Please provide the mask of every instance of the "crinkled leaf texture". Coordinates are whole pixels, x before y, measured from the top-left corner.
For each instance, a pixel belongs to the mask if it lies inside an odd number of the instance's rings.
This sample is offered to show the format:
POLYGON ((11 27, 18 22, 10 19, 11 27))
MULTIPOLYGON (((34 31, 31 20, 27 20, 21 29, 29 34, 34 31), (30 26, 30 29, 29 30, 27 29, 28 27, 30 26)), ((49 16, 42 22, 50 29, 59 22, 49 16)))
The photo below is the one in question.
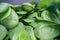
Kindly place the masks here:
POLYGON ((31 40, 31 38, 28 33, 28 32, 25 31, 24 25, 20 22, 17 26, 17 27, 11 30, 10 29, 9 35, 11 40, 31 40))
POLYGON ((42 20, 44 20, 52 22, 59 24, 60 24, 60 14, 58 13, 50 12, 46 10, 41 13, 42 20))
POLYGON ((35 29, 35 35, 42 40, 43 39, 47 40, 48 39, 52 39, 60 34, 60 25, 48 22, 41 22, 39 23, 38 23, 37 27, 35 29))
POLYGON ((59 24, 60 24, 60 11, 57 6, 53 5, 54 6, 50 6, 47 10, 45 10, 42 12, 40 17, 37 17, 38 20, 43 20, 53 22, 59 24), (53 9, 52 10, 52 8, 53 8, 53 9))

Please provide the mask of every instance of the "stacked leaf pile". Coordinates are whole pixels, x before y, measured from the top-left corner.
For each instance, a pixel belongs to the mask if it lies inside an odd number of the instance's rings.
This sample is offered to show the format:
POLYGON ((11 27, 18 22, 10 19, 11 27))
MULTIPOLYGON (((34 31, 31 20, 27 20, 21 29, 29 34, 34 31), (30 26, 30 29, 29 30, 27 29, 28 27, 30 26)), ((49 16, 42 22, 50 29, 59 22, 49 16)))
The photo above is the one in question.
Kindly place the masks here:
POLYGON ((35 1, 29 2, 28 2, 18 5, 14 5, 7 3, 0 3, 0 40, 60 40, 60 0, 41 0, 38 2, 33 2, 35 1))

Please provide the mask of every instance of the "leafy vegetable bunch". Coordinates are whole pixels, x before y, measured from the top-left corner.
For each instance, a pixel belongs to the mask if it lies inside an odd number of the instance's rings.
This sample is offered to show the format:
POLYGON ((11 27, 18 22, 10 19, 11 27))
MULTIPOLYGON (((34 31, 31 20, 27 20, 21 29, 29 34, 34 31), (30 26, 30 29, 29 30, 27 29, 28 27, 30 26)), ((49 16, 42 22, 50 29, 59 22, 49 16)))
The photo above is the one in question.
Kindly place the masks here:
POLYGON ((33 2, 35 1, 28 2, 18 5, 14 5, 7 3, 0 3, 0 40, 60 40, 60 0, 41 0, 38 2, 33 2))

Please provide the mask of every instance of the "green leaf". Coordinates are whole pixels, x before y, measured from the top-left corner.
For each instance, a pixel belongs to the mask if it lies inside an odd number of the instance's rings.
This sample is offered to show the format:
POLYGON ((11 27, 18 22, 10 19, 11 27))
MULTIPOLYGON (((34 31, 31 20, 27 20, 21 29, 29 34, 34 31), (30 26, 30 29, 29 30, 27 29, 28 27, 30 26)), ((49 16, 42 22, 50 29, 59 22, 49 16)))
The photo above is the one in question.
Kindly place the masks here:
POLYGON ((54 12, 50 12, 46 10, 41 13, 42 20, 44 20, 52 22, 59 24, 60 24, 60 14, 54 12))
POLYGON ((28 33, 25 31, 24 26, 21 22, 17 25, 17 27, 9 31, 9 35, 11 40, 31 40, 31 39, 28 33))
POLYGON ((2 25, 0 25, 0 40, 3 40, 7 34, 7 29, 2 25))
POLYGON ((46 9, 48 7, 52 4, 53 0, 40 0, 38 4, 36 5, 38 5, 38 9, 46 9))
POLYGON ((28 13, 25 11, 17 11, 17 13, 19 17, 20 18, 21 18, 28 13))
POLYGON ((11 8, 9 8, 9 10, 7 12, 0 14, 0 21, 4 20, 5 18, 9 16, 11 12, 11 8))
MULTIPOLYGON (((8 29, 14 28, 18 23, 18 17, 16 13, 12 8, 11 10, 12 11, 6 12, 11 14, 8 16, 8 17, 1 21, 2 26, 3 25, 8 29)), ((10 10, 10 9, 9 8, 9 10, 10 10)))
POLYGON ((42 20, 41 13, 42 12, 38 12, 36 17, 37 18, 35 19, 42 20))
POLYGON ((16 11, 22 10, 21 9, 21 5, 12 5, 11 7, 16 11))
POLYGON ((18 32, 19 31, 24 30, 24 26, 22 22, 18 23, 17 27, 16 27, 13 29, 9 31, 9 37, 12 38, 14 33, 18 32))
POLYGON ((54 0, 55 3, 59 3, 60 1, 60 0, 54 0))
POLYGON ((33 26, 35 28, 37 26, 37 22, 33 21, 34 22, 29 23, 29 25, 33 26))
POLYGON ((38 13, 36 12, 34 12, 28 16, 29 19, 36 18, 36 17, 38 13))
POLYGON ((4 40, 9 40, 9 36, 6 36, 4 40))
POLYGON ((15 32, 11 40, 31 40, 31 39, 28 33, 24 30, 21 31, 16 33, 15 32))
POLYGON ((31 38, 31 40, 36 40, 36 39, 33 28, 29 26, 25 26, 26 28, 26 30, 29 34, 31 38))
POLYGON ((10 15, 11 10, 8 4, 6 3, 0 3, 0 21, 4 19, 10 15))
POLYGON ((24 21, 30 23, 28 22, 33 22, 33 20, 31 19, 23 19, 24 21))
POLYGON ((33 5, 30 3, 23 3, 21 7, 24 11, 30 12, 31 11, 34 9, 34 5, 33 5))
POLYGON ((40 39, 52 39, 59 35, 60 35, 60 26, 59 28, 60 25, 48 22, 42 22, 38 23, 38 24, 35 28, 35 33, 36 37, 38 37, 40 39))
POLYGON ((2 13, 6 11, 9 7, 10 6, 6 3, 0 3, 0 13, 2 13))
POLYGON ((21 14, 26 14, 28 12, 22 11, 18 11, 17 13, 18 15, 21 14))
POLYGON ((42 40, 56 40, 54 39, 39 39, 42 40))
POLYGON ((37 14, 37 12, 33 12, 33 13, 29 15, 26 19, 22 19, 26 22, 31 23, 31 22, 35 21, 37 14))

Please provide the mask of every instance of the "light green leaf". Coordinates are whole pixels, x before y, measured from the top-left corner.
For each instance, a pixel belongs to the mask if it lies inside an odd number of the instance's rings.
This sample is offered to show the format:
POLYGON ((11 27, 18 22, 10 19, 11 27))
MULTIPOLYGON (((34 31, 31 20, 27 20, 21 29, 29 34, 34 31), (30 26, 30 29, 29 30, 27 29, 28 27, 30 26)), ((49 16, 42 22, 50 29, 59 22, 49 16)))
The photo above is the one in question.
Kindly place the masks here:
POLYGON ((19 23, 17 27, 9 31, 9 35, 11 39, 12 40, 31 40, 31 39, 28 33, 25 31, 24 26, 22 23, 19 23))
POLYGON ((18 23, 17 27, 9 31, 9 37, 12 38, 14 33, 18 32, 19 31, 24 30, 24 26, 21 22, 19 23, 18 23))
POLYGON ((37 27, 35 29, 35 34, 38 38, 43 39, 52 39, 59 35, 60 35, 60 25, 55 24, 53 23, 45 22, 42 22, 38 23, 37 27))
POLYGON ((17 11, 17 13, 19 17, 20 18, 21 18, 28 13, 25 11, 17 11))
POLYGON ((0 40, 3 40, 5 37, 7 33, 7 29, 2 25, 0 25, 0 40))
MULTIPOLYGON (((18 23, 18 17, 16 13, 12 8, 11 10, 12 11, 6 12, 11 14, 8 16, 8 17, 1 21, 2 26, 3 25, 8 29, 14 28, 18 23)), ((9 10, 10 10, 10 9, 9 8, 9 10)))
POLYGON ((12 5, 11 7, 16 11, 22 10, 21 9, 21 5, 12 5))
POLYGON ((23 19, 24 21, 30 23, 28 22, 33 22, 35 20, 29 19, 23 19))
POLYGON ((21 14, 26 14, 28 12, 22 11, 18 11, 17 13, 18 15, 21 14))
POLYGON ((31 38, 31 40, 36 40, 36 39, 33 28, 29 26, 25 26, 26 28, 26 30, 29 34, 31 38))
POLYGON ((60 24, 60 15, 59 14, 54 12, 50 12, 46 10, 41 13, 42 20, 44 20, 52 22, 59 24, 60 24))
POLYGON ((29 23, 29 25, 33 26, 35 28, 37 26, 37 22, 33 21, 34 22, 29 23))
POLYGON ((30 12, 31 11, 34 9, 34 5, 33 5, 30 3, 23 3, 21 7, 24 11, 30 12))
POLYGON ((9 6, 7 3, 0 3, 0 13, 6 12, 8 10, 9 6))
POLYGON ((32 14, 27 17, 30 19, 35 18, 36 17, 38 13, 37 12, 33 12, 32 14))
POLYGON ((54 0, 55 3, 60 3, 60 0, 54 0))
POLYGON ((6 3, 0 3, 0 21, 4 19, 10 15, 11 9, 10 9, 8 4, 6 3))
POLYGON ((35 21, 37 14, 37 12, 35 12, 31 14, 25 19, 23 19, 24 21, 30 23, 34 21, 35 21))
POLYGON ((42 40, 56 40, 54 39, 39 39, 42 40))

